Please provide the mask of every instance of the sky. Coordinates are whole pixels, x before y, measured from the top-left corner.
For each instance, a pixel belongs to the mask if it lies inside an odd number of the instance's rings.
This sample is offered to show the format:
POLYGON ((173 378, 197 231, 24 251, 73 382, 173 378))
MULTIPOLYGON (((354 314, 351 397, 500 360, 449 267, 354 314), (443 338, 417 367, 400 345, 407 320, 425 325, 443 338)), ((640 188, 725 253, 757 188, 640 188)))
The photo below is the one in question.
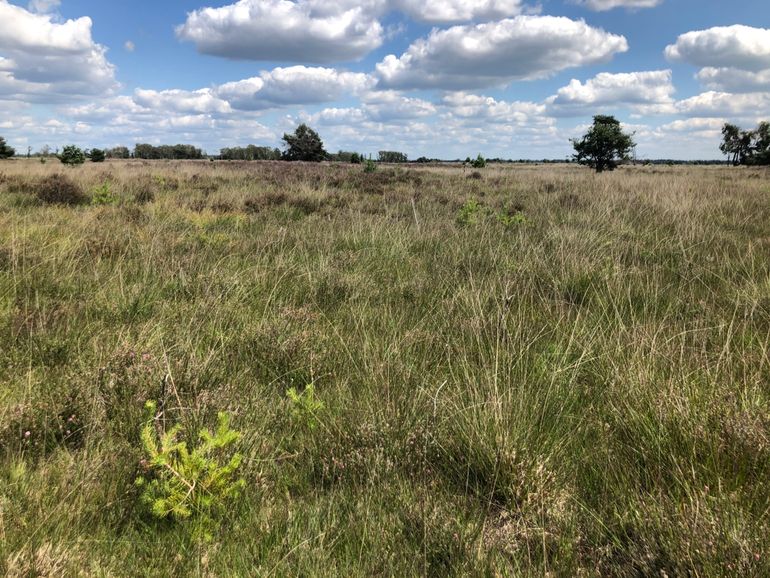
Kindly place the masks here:
POLYGON ((770 5, 767 0, 545 0, 242 0, 107 1, 67 0, 0 1, 0 133, 18 153, 75 144, 84 148, 189 143, 215 155, 222 147, 256 145, 282 147, 281 136, 303 122, 318 131, 330 153, 343 150, 375 155, 380 150, 402 151, 409 156, 450 159, 481 155, 490 158, 561 159, 572 154, 569 139, 582 136, 596 114, 614 114, 635 137, 637 158, 718 159, 721 126, 727 121, 748 129, 770 118, 770 5))

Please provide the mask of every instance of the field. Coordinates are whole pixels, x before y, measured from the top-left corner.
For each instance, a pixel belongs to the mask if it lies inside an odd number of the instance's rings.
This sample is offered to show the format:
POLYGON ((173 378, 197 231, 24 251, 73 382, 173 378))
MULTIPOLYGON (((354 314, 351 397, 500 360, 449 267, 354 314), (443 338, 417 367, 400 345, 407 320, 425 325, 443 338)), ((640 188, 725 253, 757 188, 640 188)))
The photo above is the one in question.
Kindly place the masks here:
POLYGON ((575 166, 489 166, 476 172, 458 167, 363 167, 337 164, 113 161, 68 169, 56 163, 20 160, 0 162, 0 573, 7 575, 191 576, 770 576, 770 183, 767 172, 743 168, 629 167, 599 175, 575 166), (140 437, 148 399, 164 407, 162 428, 178 424, 192 447, 201 428, 214 428, 218 412, 227 412, 240 437, 242 493, 218 507, 210 537, 202 537, 194 515, 188 520, 156 520, 143 508, 136 479, 148 468, 140 437))

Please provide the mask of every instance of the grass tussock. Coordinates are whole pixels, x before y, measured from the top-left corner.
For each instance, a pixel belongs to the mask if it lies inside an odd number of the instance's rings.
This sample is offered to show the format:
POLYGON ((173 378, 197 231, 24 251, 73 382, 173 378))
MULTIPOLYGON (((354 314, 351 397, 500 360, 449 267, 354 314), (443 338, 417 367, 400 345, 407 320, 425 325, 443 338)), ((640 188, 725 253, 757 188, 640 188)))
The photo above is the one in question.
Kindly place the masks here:
POLYGON ((770 214, 768 174, 748 168, 627 167, 602 176, 570 166, 488 167, 476 174, 457 167, 381 168, 366 174, 361 167, 294 163, 110 162, 57 174, 53 167, 19 160, 2 164, 0 191, 0 570, 5 575, 145 575, 558 576, 765 576, 770 574, 768 513, 770 509, 770 214), (148 469, 140 438, 148 399, 159 407, 158 433, 176 427, 189 447, 226 412, 237 435, 239 493, 218 515, 202 541, 193 520, 156 519, 143 510, 137 481, 148 469))

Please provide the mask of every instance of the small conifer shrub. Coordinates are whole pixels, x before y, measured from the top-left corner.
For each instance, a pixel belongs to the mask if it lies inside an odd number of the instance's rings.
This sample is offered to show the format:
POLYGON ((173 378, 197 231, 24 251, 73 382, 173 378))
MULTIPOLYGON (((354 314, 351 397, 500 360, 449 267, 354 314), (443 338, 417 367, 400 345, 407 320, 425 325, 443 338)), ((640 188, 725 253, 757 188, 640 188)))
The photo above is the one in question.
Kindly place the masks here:
POLYGON ((140 490, 140 501, 155 518, 181 521, 196 517, 204 538, 210 538, 210 530, 228 502, 239 495, 245 483, 237 474, 243 457, 237 452, 227 457, 232 447, 241 437, 240 433, 230 428, 229 416, 221 411, 218 415, 218 426, 214 433, 204 429, 199 432, 199 444, 191 449, 181 439, 182 427, 178 424, 165 432, 159 433, 156 429, 156 403, 148 401, 145 406, 148 418, 141 432, 141 441, 146 457, 141 463, 144 473, 135 481, 140 490))

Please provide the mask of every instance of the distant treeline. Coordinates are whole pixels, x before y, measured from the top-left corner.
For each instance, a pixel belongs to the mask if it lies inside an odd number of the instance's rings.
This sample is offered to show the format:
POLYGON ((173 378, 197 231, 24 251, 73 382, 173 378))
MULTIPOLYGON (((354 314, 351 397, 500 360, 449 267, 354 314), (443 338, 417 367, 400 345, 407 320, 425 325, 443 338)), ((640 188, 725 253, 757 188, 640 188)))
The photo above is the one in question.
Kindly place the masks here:
POLYGON ((171 159, 175 160, 190 159, 203 159, 204 155, 201 149, 191 145, 183 144, 154 146, 150 144, 137 144, 134 149, 133 157, 139 159, 171 159))
MULTIPOLYGON (((219 155, 207 155, 200 149, 192 145, 183 144, 154 146, 149 144, 137 144, 132 152, 128 147, 120 146, 104 150, 107 158, 126 159, 132 158, 143 159, 170 159, 175 160, 213 158, 223 160, 256 161, 275 161, 284 159, 281 149, 250 144, 244 147, 229 147, 221 149, 219 155)), ((378 151, 377 161, 385 163, 435 164, 442 163, 463 163, 463 159, 444 159, 421 157, 410 161, 405 153, 394 151, 378 151)), ((727 165, 729 161, 719 160, 644 159, 635 161, 636 165, 727 165)), ((560 164, 573 162, 572 159, 515 159, 487 158, 486 163, 547 164, 560 164)), ((327 160, 332 161, 350 163, 364 162, 367 158, 364 154, 340 150, 336 153, 327 153, 327 160)))
POLYGON ((247 161, 262 160, 279 160, 283 157, 281 151, 277 148, 272 148, 264 146, 258 146, 249 144, 245 147, 234 147, 221 149, 219 157, 222 160, 243 160, 247 161))
POLYGON ((202 159, 206 157, 201 149, 189 144, 161 145, 157 146, 144 143, 135 144, 134 151, 129 151, 128 147, 122 146, 106 149, 105 153, 108 158, 128 159, 129 158, 158 160, 159 159, 181 160, 188 159, 202 159))

